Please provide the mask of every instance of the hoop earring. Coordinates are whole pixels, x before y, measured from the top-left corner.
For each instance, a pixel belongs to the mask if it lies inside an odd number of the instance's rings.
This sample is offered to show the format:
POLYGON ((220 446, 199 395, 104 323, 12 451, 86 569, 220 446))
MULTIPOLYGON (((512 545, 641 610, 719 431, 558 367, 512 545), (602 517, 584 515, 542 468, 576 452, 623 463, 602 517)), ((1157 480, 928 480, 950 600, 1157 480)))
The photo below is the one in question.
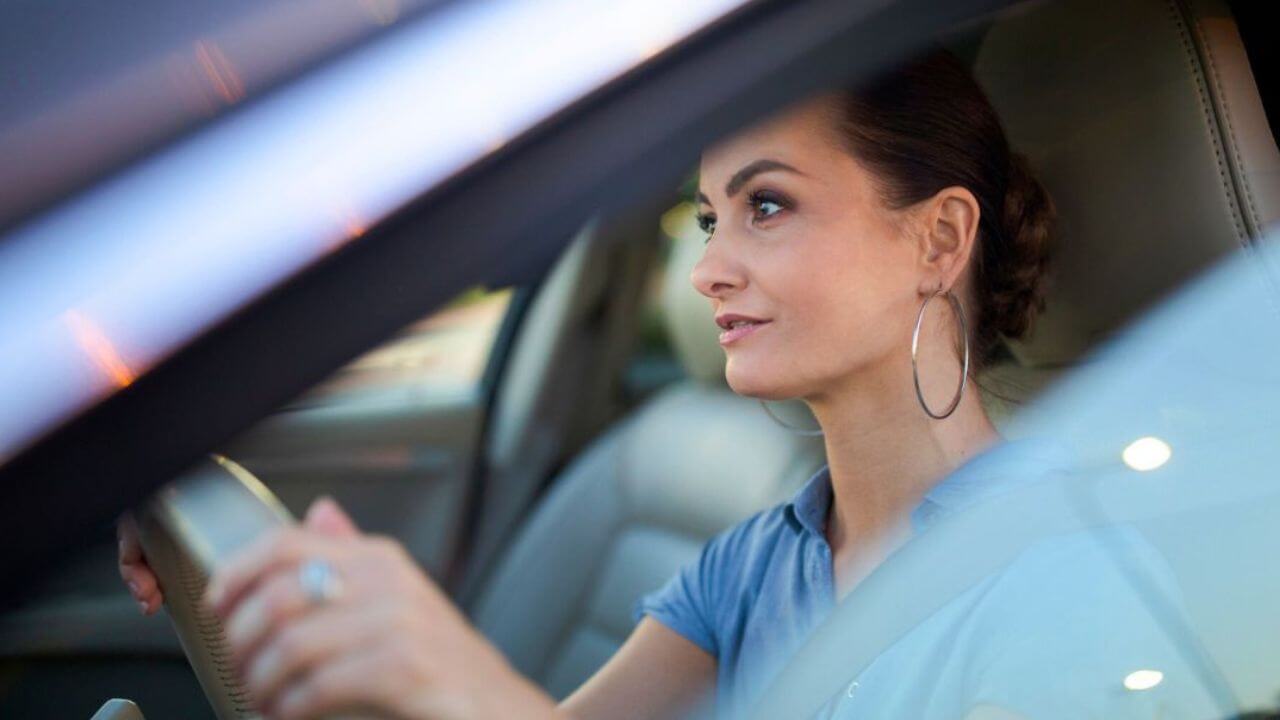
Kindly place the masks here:
POLYGON ((917 359, 919 335, 925 310, 930 301, 945 292, 940 289, 924 300, 918 313, 912 335, 911 356, 914 386, 918 401, 926 414, 935 419, 944 419, 954 412, 960 401, 967 382, 969 366, 969 344, 966 321, 962 307, 957 297, 947 289, 945 293, 958 320, 963 341, 963 358, 962 377, 958 390, 946 410, 940 414, 934 413, 928 406, 922 394, 917 359))
POLYGON ((775 415, 770 409, 763 399, 758 399, 758 401, 768 416, 777 424, 791 432, 803 436, 819 436, 823 435, 822 429, 814 430, 806 430, 787 424, 775 415))

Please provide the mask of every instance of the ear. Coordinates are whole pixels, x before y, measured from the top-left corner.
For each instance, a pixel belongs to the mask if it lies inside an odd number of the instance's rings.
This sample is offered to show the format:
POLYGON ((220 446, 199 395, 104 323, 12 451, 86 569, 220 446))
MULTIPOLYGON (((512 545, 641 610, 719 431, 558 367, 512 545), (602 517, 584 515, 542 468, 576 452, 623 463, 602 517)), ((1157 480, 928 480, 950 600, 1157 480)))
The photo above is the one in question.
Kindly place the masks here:
POLYGON ((953 289, 964 271, 975 245, 980 217, 980 207, 975 196, 966 188, 959 186, 943 188, 920 208, 924 231, 921 235, 921 261, 922 277, 918 292, 925 295, 931 294, 941 289, 953 289))

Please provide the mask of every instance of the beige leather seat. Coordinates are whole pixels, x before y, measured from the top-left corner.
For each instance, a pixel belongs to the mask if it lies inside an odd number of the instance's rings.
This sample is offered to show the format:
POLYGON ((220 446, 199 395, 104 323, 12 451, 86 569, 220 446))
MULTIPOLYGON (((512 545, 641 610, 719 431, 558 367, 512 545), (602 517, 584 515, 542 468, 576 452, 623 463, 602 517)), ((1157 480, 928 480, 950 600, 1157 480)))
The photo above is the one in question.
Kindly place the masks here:
MULTIPOLYGON (((1024 400, 1141 310, 1228 252, 1247 245, 1280 216, 1280 163, 1240 41, 1224 5, 1210 0, 1171 3, 1160 0, 1067 0, 1018 11, 994 24, 981 43, 974 66, 1006 123, 1014 145, 1029 155, 1061 209, 1063 233, 1047 312, 1030 341, 1010 344, 1010 357, 983 376, 984 398, 999 426, 1016 402, 1024 400)), ((520 669, 562 697, 590 675, 631 631, 630 608, 638 595, 661 584, 716 531, 784 497, 822 463, 820 442, 789 434, 771 423, 754 401, 734 395, 723 383, 723 361, 707 303, 689 287, 688 273, 702 246, 697 240, 678 244, 668 275, 666 302, 673 338, 692 379, 669 388, 605 435, 571 465, 537 509, 474 607, 474 619, 520 669)))
POLYGON ((1014 11, 991 27, 982 42, 973 68, 1004 121, 1012 144, 1027 154, 1060 209, 1061 233, 1046 311, 1029 341, 1008 343, 1012 357, 983 377, 989 411, 998 421, 1012 409, 999 395, 1024 400, 1134 316, 1230 251, 1249 245, 1280 218, 1280 160, 1235 23, 1222 0, 1065 0, 1014 11))

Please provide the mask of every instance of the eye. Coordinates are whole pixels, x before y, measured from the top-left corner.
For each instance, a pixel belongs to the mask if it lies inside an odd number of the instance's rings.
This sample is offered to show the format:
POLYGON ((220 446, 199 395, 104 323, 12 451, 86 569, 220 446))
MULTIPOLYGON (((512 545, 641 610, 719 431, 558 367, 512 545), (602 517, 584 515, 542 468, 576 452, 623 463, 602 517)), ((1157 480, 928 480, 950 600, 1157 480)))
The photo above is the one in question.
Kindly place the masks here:
POLYGON ((769 190, 757 190, 750 193, 748 197, 748 203, 756 212, 753 220, 764 220, 774 217, 790 206, 789 200, 769 190))
POLYGON ((703 232, 708 233, 707 242, 710 238, 710 235, 714 232, 716 219, 714 215, 705 215, 701 213, 696 213, 696 222, 703 232))

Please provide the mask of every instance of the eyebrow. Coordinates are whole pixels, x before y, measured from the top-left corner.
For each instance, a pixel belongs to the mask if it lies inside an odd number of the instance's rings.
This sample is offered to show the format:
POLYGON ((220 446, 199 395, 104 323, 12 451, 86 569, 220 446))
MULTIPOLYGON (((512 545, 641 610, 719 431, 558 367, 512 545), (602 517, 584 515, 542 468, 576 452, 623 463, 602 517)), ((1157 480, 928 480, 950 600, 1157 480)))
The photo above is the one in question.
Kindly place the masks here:
MULTIPOLYGON (((733 175, 725 186, 726 196, 733 197, 742 187, 749 180, 756 175, 767 171, 780 170, 790 172, 804 176, 804 173, 789 165, 780 161, 766 158, 756 160, 744 166, 733 175)), ((697 191, 697 200, 711 205, 709 198, 701 191, 697 191)))

